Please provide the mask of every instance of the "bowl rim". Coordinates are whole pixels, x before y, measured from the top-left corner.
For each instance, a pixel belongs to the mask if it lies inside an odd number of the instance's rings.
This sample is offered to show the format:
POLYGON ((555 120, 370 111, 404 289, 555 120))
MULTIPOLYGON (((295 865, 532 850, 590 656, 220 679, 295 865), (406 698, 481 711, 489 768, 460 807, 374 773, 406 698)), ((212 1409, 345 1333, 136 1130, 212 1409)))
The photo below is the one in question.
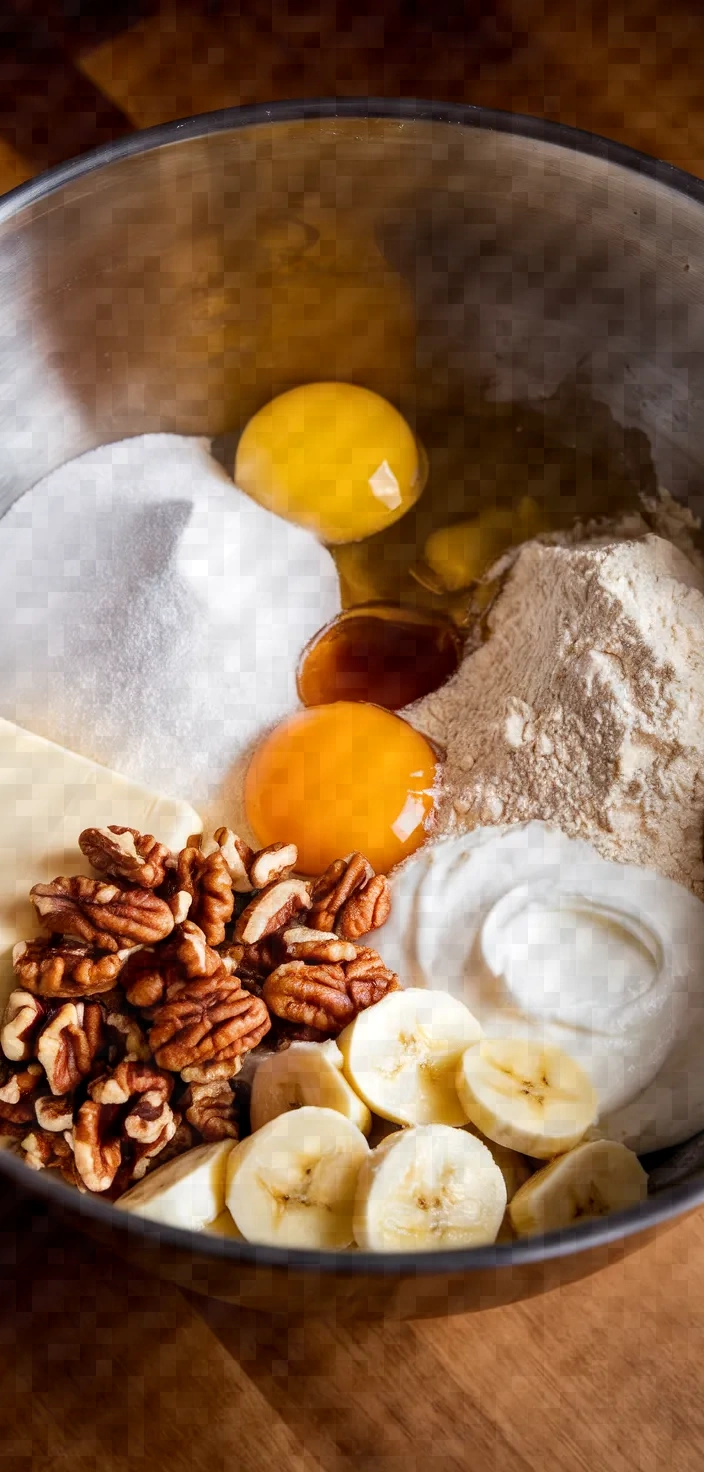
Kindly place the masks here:
POLYGON ((380 120, 439 123, 532 139, 614 164, 651 179, 704 205, 704 180, 671 163, 594 132, 533 115, 470 104, 441 102, 421 98, 349 97, 333 97, 294 99, 216 110, 166 122, 128 134, 38 174, 0 196, 0 225, 6 222, 24 208, 48 196, 65 185, 110 164, 175 143, 255 126, 331 119, 380 120))
POLYGON ((235 1264, 349 1277, 431 1277, 530 1265, 603 1248, 652 1229, 695 1208, 704 1196, 704 1185, 697 1187, 685 1182, 663 1190, 638 1205, 579 1225, 544 1234, 478 1247, 430 1251, 386 1252, 284 1248, 254 1243, 201 1230, 178 1228, 131 1214, 97 1195, 79 1193, 51 1172, 32 1173, 22 1158, 0 1147, 0 1173, 14 1181, 24 1195, 43 1197, 48 1205, 134 1238, 216 1261, 228 1260, 235 1264))
MULTIPOLYGON (((30 1175, 24 1160, 0 1148, 0 1173, 15 1182, 21 1191, 115 1231, 216 1261, 355 1278, 447 1275, 525 1266, 597 1249, 647 1231, 690 1210, 704 1200, 704 1182, 683 1182, 665 1189, 635 1207, 568 1229, 489 1246, 427 1252, 387 1253, 285 1249, 245 1242, 200 1231, 176 1228, 125 1213, 97 1196, 83 1195, 49 1173, 30 1175)), ((7 192, 0 200, 0 226, 72 182, 110 165, 163 147, 244 128, 329 119, 378 120, 444 124, 531 139, 620 166, 704 205, 704 181, 673 164, 592 132, 535 116, 462 103, 446 103, 416 98, 363 97, 294 99, 219 110, 175 120, 130 134, 41 173, 7 192)))

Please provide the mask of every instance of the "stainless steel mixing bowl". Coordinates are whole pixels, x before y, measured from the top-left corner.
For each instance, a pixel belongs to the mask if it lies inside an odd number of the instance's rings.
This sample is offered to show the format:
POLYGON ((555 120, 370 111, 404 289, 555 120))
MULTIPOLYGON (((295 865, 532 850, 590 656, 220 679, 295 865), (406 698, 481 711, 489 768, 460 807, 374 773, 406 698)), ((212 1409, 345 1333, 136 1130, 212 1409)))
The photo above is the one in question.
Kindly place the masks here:
MULTIPOLYGON (((385 394, 441 445, 446 424, 481 403, 522 401, 557 414, 567 439, 605 417, 621 436, 623 452, 690 506, 701 512, 704 457, 704 185, 677 170, 592 136, 536 120, 474 108, 410 102, 326 101, 228 111, 143 132, 44 175, 0 200, 0 512, 54 466, 96 445, 140 432, 165 430, 235 437, 249 414, 276 393, 306 379, 354 379, 385 394)), ((7 1190, 13 1178, 146 1267, 201 1292, 277 1313, 432 1314, 495 1306, 592 1272, 704 1199, 704 1150, 696 1140, 655 1162, 652 1195, 643 1207, 562 1234, 471 1251, 403 1256, 285 1252, 171 1230, 123 1217, 98 1199, 79 1198, 47 1174, 32 1175, 13 1156, 0 1155, 7 1190)))

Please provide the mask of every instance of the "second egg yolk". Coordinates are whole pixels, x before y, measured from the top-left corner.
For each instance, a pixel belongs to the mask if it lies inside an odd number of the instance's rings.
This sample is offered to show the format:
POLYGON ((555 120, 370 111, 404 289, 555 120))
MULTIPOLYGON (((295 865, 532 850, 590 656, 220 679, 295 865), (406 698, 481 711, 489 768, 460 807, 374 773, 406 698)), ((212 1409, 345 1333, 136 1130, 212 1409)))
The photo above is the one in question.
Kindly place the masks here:
POLYGON ((234 475, 237 485, 255 500, 278 515, 305 527, 326 543, 343 543, 368 537, 397 521, 422 494, 426 470, 424 455, 405 419, 393 405, 376 393, 355 385, 335 381, 304 384, 279 396, 257 412, 243 430, 237 451, 234 475))
POLYGON ((280 724, 260 743, 250 763, 245 782, 245 801, 248 820, 262 847, 279 841, 298 845, 298 871, 312 875, 321 874, 332 861, 355 851, 362 853, 378 872, 386 872, 417 849, 426 838, 426 822, 433 808, 432 790, 436 774, 436 758, 427 740, 399 717, 374 705, 341 701, 300 711, 280 724))

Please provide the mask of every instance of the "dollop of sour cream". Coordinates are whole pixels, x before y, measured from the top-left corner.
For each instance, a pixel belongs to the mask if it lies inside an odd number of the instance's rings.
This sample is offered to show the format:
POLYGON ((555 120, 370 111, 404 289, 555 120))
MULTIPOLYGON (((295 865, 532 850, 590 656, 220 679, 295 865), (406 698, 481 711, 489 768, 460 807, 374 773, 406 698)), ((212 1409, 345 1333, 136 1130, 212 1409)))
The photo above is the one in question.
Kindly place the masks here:
POLYGON ((683 887, 648 870, 603 860, 586 841, 571 839, 545 823, 532 822, 503 829, 485 828, 432 845, 402 866, 393 878, 391 918, 375 935, 375 947, 406 985, 447 990, 467 1003, 488 1036, 526 1036, 556 1043, 580 1062, 592 1079, 600 1100, 599 1128, 642 1153, 681 1142, 704 1126, 704 904, 683 887))

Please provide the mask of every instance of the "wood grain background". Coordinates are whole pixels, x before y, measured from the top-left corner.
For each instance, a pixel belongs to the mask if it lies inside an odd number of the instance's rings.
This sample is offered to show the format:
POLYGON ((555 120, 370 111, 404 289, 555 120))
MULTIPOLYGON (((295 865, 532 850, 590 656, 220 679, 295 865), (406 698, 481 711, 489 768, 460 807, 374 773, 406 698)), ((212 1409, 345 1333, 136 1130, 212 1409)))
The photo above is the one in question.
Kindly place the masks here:
POLYGON ((5 0, 0 10, 0 189, 10 187, 44 167, 129 130, 219 107, 300 96, 401 95, 464 101, 543 116, 605 134, 704 175, 704 21, 698 0, 495 0, 441 0, 434 7, 415 0, 256 0, 248 4, 221 0, 5 0))
MULTIPOLYGON (((51 1218, 29 1200, 8 1204, 0 1228, 0 1472, 258 1472, 275 1467, 287 1472, 398 1472, 407 1468, 452 1472, 700 1472, 704 1462, 704 1214, 693 1214, 634 1256, 585 1282, 509 1309, 397 1327, 308 1327, 292 1331, 147 1279, 51 1218)), ((604 133, 704 176, 703 25, 700 6, 642 0, 502 0, 494 7, 444 0, 432 7, 399 0, 351 5, 342 0, 274 0, 268 5, 87 0, 9 0, 0 16, 0 192, 45 167, 134 128, 213 108, 293 96, 377 94, 463 100, 544 116, 604 133)))

